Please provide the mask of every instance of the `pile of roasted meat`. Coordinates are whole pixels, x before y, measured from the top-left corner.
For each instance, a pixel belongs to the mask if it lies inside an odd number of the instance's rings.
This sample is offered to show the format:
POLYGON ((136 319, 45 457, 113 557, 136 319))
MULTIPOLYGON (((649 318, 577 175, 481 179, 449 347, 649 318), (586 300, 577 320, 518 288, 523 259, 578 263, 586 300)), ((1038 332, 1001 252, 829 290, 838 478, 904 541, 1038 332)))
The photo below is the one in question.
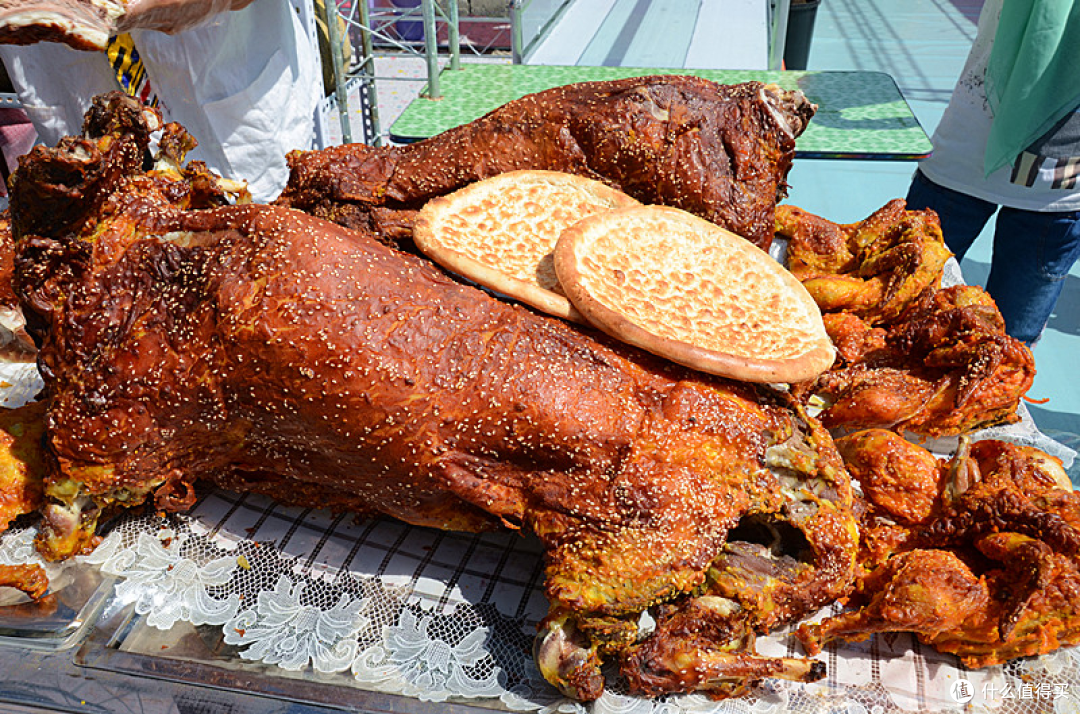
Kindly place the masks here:
MULTIPOLYGON (((409 147, 347 146, 292 156, 293 178, 277 205, 247 205, 240 187, 183 158, 194 139, 121 93, 99 97, 87 117, 84 134, 25 156, 11 182, 12 284, 46 386, 38 401, 0 422, 4 474, 0 522, 39 513, 38 550, 57 560, 95 548, 104 516, 146 502, 174 512, 192 504, 197 480, 269 495, 285 503, 386 514, 417 525, 448 529, 528 528, 545 545, 547 615, 537 639, 536 662, 546 678, 570 697, 593 700, 604 688, 603 663, 614 661, 634 694, 700 691, 732 697, 768 676, 813 682, 825 673, 816 658, 769 658, 755 653, 753 639, 845 598, 858 610, 798 631, 810 654, 828 640, 902 629, 981 665, 1078 642, 1080 502, 1054 458, 991 440, 968 445, 945 463, 897 434, 957 434, 1011 419, 1034 374, 1030 351, 1005 335, 993 303, 975 288, 939 289, 945 251, 935 217, 891 204, 857 226, 839 226, 776 203, 783 195, 796 141, 814 109, 801 95, 754 83, 726 87, 686 77, 648 77, 562 88, 516 101, 469 125, 409 147), (833 368, 808 384, 752 385, 703 375, 463 284, 409 250, 411 217, 426 200, 486 176, 517 168, 555 169, 597 177, 643 201, 680 205, 767 247, 776 229, 787 240, 791 267, 818 300, 840 355, 833 368), (157 161, 146 161, 152 133, 161 130, 157 161), (647 611, 656 627, 643 634, 639 622, 647 611)), ((25 570, 7 573, 12 584, 41 593, 25 570)))

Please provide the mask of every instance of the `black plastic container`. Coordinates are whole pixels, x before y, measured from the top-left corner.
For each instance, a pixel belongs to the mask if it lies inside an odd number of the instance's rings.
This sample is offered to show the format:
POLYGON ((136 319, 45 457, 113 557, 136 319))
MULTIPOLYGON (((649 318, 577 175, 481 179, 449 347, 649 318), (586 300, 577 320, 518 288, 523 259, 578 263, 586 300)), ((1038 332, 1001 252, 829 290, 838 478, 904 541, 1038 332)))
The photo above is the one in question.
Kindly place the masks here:
POLYGON ((821 0, 809 0, 805 2, 792 2, 789 8, 784 55, 784 68, 790 70, 806 70, 816 16, 821 0))

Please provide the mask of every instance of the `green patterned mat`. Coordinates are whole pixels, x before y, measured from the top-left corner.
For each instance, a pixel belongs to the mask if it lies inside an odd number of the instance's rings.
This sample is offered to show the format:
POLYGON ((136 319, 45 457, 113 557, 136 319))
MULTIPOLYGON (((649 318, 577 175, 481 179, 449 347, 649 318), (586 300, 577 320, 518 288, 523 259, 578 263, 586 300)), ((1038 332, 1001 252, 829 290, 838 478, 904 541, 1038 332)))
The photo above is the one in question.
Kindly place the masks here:
POLYGON ((461 70, 444 70, 440 76, 441 99, 419 98, 412 102, 390 128, 390 139, 399 142, 417 141, 473 120, 509 101, 542 90, 575 82, 614 79, 652 74, 684 74, 704 77, 722 83, 735 83, 754 80, 775 83, 787 89, 799 89, 820 108, 806 131, 796 142, 799 157, 892 160, 912 160, 924 157, 930 152, 931 143, 892 78, 881 72, 829 71, 683 70, 613 67, 464 64, 461 70))

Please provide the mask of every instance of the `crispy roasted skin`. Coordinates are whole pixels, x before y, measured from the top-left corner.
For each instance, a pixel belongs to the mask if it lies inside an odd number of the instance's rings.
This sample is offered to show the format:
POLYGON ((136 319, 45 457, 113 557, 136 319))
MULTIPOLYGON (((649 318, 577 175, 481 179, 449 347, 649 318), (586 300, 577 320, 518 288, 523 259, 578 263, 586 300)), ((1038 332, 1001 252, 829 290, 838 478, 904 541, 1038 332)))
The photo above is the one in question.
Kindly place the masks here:
POLYGON ((754 82, 728 86, 689 76, 648 76, 610 81, 580 83, 539 92, 511 102, 470 123, 408 146, 381 148, 352 144, 290 155, 291 180, 277 202, 352 227, 365 228, 389 241, 408 239, 414 214, 427 201, 478 180, 520 168, 563 171, 603 181, 645 203, 676 206, 725 227, 767 250, 773 238, 775 203, 786 194, 786 178, 794 156, 795 141, 816 109, 801 94, 754 82))
MULTIPOLYGON (((147 116, 121 94, 99 98, 83 142, 36 152, 12 182, 17 227, 16 289, 35 313, 48 411, 46 496, 39 551, 58 559, 93 547, 98 514, 151 499, 170 511, 190 505, 197 477, 299 504, 388 514, 414 524, 450 529, 529 528, 546 545, 546 592, 553 608, 542 630, 537 657, 544 675, 570 695, 589 700, 602 691, 601 660, 619 654, 630 681, 636 668, 649 666, 648 694, 697 687, 732 693, 764 675, 808 680, 822 676, 820 665, 755 656, 745 640, 712 643, 717 651, 739 647, 742 670, 708 654, 698 640, 684 644, 718 671, 687 679, 679 659, 631 657, 639 613, 653 605, 709 595, 731 601, 732 627, 762 631, 800 617, 849 589, 857 540, 849 481, 829 435, 783 392, 702 376, 455 282, 431 264, 359 233, 285 207, 249 205, 191 209, 212 202, 206 174, 172 169, 143 173, 129 160, 145 148, 147 116), (57 175, 89 182, 77 190, 54 191, 46 182, 57 175), (66 204, 70 195, 95 197, 80 214, 66 204), (114 182, 112 192, 93 184, 100 175, 114 182), (760 592, 742 587, 752 577, 760 592)), ((676 642, 683 634, 660 627, 654 637, 676 642)))
POLYGON ((799 629, 799 636, 813 653, 831 639, 859 640, 875 632, 910 631, 940 651, 958 654, 967 667, 983 667, 1080 643, 1080 492, 1073 490, 1059 460, 1036 449, 995 440, 963 442, 950 460, 936 460, 920 447, 887 430, 870 430, 843 437, 837 443, 854 478, 874 485, 866 491, 866 511, 861 522, 860 576, 851 611, 799 629), (909 472, 916 487, 909 493, 901 477, 909 472))
POLYGON ((853 315, 841 314, 826 315, 826 329, 837 346, 840 358, 831 369, 812 382, 799 385, 795 391, 804 397, 818 396, 828 405, 819 417, 830 428, 887 428, 929 436, 956 435, 999 424, 1016 422, 1018 405, 1034 381, 1035 367, 1030 348, 1004 333, 1004 323, 992 299, 981 287, 960 285, 935 291, 890 325, 873 328, 853 315))
POLYGON ((907 211, 903 200, 896 199, 857 224, 840 225, 791 205, 777 208, 777 235, 788 239, 788 264, 821 308, 826 328, 839 356, 831 369, 816 379, 797 385, 793 391, 806 401, 816 397, 826 405, 819 418, 830 429, 888 428, 927 436, 958 435, 989 426, 1014 422, 1019 403, 1033 383, 1036 368, 1029 348, 1005 333, 1003 320, 991 297, 981 287, 961 285, 940 289, 944 264, 950 255, 943 242, 937 216, 931 211, 907 211))

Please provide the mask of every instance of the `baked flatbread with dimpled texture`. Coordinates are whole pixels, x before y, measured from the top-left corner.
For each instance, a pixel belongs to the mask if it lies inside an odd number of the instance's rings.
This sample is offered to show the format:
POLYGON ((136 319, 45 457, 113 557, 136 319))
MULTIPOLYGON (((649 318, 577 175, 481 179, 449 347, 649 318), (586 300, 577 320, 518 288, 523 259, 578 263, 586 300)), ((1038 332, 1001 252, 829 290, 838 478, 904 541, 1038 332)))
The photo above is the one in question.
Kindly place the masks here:
POLYGON ((562 234, 555 251, 556 273, 569 299, 589 322, 620 340, 698 370, 751 382, 794 382, 813 378, 831 366, 835 353, 816 304, 799 281, 769 255, 737 235, 682 210, 670 207, 642 206, 595 215, 579 222, 562 234))

